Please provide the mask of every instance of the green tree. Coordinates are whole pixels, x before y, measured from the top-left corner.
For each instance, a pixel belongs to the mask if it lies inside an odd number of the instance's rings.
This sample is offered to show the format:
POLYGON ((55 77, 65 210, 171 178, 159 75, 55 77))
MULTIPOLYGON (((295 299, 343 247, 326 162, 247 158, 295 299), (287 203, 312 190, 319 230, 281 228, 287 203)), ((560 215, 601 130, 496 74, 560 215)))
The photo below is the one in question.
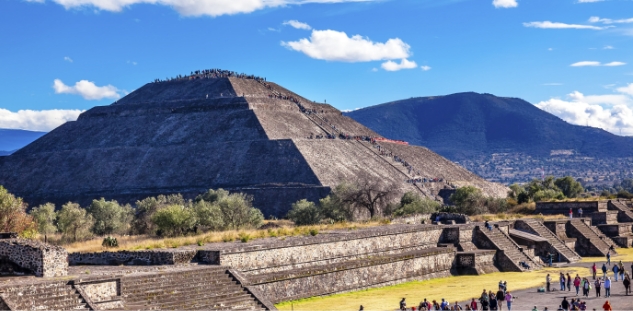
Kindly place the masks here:
POLYGON ((132 223, 132 232, 136 234, 155 234, 157 229, 151 219, 158 209, 171 205, 185 205, 185 201, 181 194, 167 196, 161 195, 157 197, 149 197, 135 203, 135 214, 132 223))
POLYGON ((216 203, 219 207, 222 213, 225 227, 231 229, 249 228, 258 227, 262 222, 264 218, 260 210, 253 207, 252 204, 252 198, 246 194, 240 193, 234 193, 222 198, 218 201, 216 203))
POLYGON ((480 189, 471 186, 468 186, 457 189, 455 193, 450 197, 450 201, 456 206, 456 210, 460 213, 470 215, 474 215, 481 214, 487 212, 483 202, 484 198, 480 189))
POLYGON ((303 199, 292 204, 292 208, 287 215, 288 219, 292 220, 296 225, 311 225, 320 223, 322 219, 320 210, 315 203, 303 199))
POLYGON ((87 209, 88 213, 93 217, 94 223, 92 231, 97 235, 124 234, 129 232, 130 226, 133 216, 132 208, 128 205, 123 206, 119 205, 117 201, 106 201, 103 197, 99 200, 93 200, 91 204, 87 209))
POLYGON ((196 215, 197 223, 200 226, 204 229, 209 230, 222 230, 225 226, 222 212, 220 208, 217 204, 207 202, 203 200, 201 200, 194 203, 192 207, 196 215))
POLYGON ((189 208, 183 205, 168 205, 170 206, 163 207, 156 211, 152 217, 152 221, 158 230, 159 235, 164 236, 175 236, 184 235, 189 232, 193 231, 196 224, 196 215, 192 208, 189 208))
POLYGON ((550 200, 554 199, 561 200, 565 198, 564 194, 562 192, 551 189, 544 189, 546 190, 541 190, 536 192, 533 196, 533 200, 534 202, 538 202, 550 200))
POLYGON ((40 234, 50 235, 57 232, 57 228, 55 222, 57 216, 55 210, 55 205, 51 203, 47 203, 34 208, 29 212, 37 224, 37 229, 40 234))
POLYGON ((568 198, 575 198, 583 192, 585 191, 581 183, 575 180, 571 176, 567 176, 562 178, 556 179, 555 186, 560 189, 563 194, 568 198))
POLYGON ((414 214, 430 214, 435 212, 439 210, 442 205, 438 202, 434 201, 420 197, 417 193, 411 192, 406 192, 402 197, 399 205, 394 212, 394 216, 402 216, 414 214))
POLYGON ((219 189, 215 190, 213 189, 209 189, 208 191, 196 197, 196 201, 200 201, 203 200, 209 203, 215 203, 229 196, 230 194, 229 192, 223 189, 219 189))
POLYGON ((26 211, 27 205, 23 202, 21 198, 15 196, 8 192, 9 191, 0 185, 0 232, 15 232, 24 237, 33 237, 37 231, 37 226, 32 216, 27 214, 26 211))
POLYGON ((67 241, 77 241, 91 236, 91 231, 90 231, 94 224, 94 218, 85 210, 75 203, 70 202, 62 206, 62 209, 57 214, 58 229, 62 234, 62 238, 67 241))

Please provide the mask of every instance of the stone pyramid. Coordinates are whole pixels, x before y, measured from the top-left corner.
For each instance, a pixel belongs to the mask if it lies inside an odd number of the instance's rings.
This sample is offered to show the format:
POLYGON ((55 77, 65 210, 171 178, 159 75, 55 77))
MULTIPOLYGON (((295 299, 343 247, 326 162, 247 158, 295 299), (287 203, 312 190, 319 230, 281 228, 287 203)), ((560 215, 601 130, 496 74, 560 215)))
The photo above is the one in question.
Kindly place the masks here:
POLYGON ((60 204, 71 201, 85 204, 96 198, 116 199, 122 202, 132 202, 149 196, 178 193, 190 198, 211 188, 218 188, 249 193, 254 196, 254 204, 267 215, 284 216, 292 202, 302 199, 316 200, 327 195, 332 188, 344 181, 353 182, 361 178, 373 178, 397 184, 401 193, 412 190, 439 200, 440 190, 457 186, 472 185, 482 189, 488 195, 505 196, 506 187, 488 182, 425 148, 380 141, 381 150, 400 157, 412 166, 412 171, 390 157, 382 156, 377 147, 364 139, 382 137, 346 116, 330 105, 312 102, 276 84, 258 78, 217 71, 204 71, 187 77, 149 83, 110 105, 95 107, 80 115, 77 121, 68 122, 10 156, 0 157, 0 184, 33 205, 49 202, 60 204), (444 182, 413 184, 409 180, 416 178, 442 178, 444 182))

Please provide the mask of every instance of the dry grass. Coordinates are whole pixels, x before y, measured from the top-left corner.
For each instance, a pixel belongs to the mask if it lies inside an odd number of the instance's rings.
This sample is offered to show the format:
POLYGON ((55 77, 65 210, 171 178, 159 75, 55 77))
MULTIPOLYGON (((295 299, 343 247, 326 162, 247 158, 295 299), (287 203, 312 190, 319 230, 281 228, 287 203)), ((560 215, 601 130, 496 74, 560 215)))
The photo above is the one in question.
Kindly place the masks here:
POLYGON ((480 215, 470 216, 471 221, 475 222, 492 221, 500 221, 521 219, 528 218, 533 218, 541 220, 553 220, 564 219, 568 218, 564 215, 544 215, 540 214, 536 215, 530 215, 511 213, 502 213, 500 214, 484 214, 480 215))
POLYGON ((483 288, 496 290, 499 280, 507 281, 509 290, 513 291, 531 288, 540 286, 544 286, 547 273, 558 275, 560 271, 573 275, 590 276, 590 270, 582 267, 571 267, 567 268, 546 268, 540 271, 524 272, 495 273, 479 276, 458 276, 420 281, 409 282, 393 286, 365 290, 322 297, 316 297, 277 304, 277 308, 282 311, 291 310, 357 310, 361 304, 367 310, 394 310, 398 308, 398 303, 401 298, 406 297, 409 305, 417 305, 422 299, 437 300, 444 298, 450 302, 463 301, 479 296, 483 288))
MULTIPOLYGON (((379 221, 372 221, 371 222, 353 223, 339 223, 328 225, 319 225, 294 227, 288 222, 276 222, 281 228, 274 229, 250 230, 234 230, 218 232, 210 232, 202 234, 182 237, 167 238, 163 238, 144 235, 132 236, 116 236, 119 246, 115 248, 106 248, 102 246, 103 237, 94 238, 90 240, 63 245, 69 252, 95 252, 129 250, 140 250, 174 248, 195 245, 201 246, 208 243, 242 241, 247 243, 252 240, 271 237, 304 236, 313 235, 325 230, 334 230, 339 229, 351 230, 382 225, 379 221)), ((54 242, 61 239, 58 237, 49 237, 49 241, 54 242)))
MULTIPOLYGON (((611 263, 620 261, 625 262, 633 262, 633 248, 620 248, 616 250, 618 255, 613 255, 611 259, 611 263)), ((588 263, 596 263, 596 264, 600 270, 602 263, 606 262, 606 257, 583 257, 581 262, 588 263)))

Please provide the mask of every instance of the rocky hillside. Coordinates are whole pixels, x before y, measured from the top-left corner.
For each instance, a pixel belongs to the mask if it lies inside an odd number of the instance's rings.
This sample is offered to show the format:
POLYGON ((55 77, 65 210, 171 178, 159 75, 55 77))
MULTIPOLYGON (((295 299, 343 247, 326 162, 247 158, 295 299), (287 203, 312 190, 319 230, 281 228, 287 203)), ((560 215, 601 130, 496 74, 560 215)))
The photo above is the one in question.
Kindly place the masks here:
POLYGON ((523 100, 516 98, 503 98, 488 94, 468 93, 459 93, 445 96, 414 98, 374 106, 347 113, 352 118, 388 138, 405 140, 415 145, 424 146, 459 163, 490 180, 506 182, 527 180, 539 176, 543 167, 546 174, 570 174, 576 177, 606 179, 611 178, 612 170, 620 171, 622 167, 605 167, 597 174, 587 174, 588 157, 600 160, 633 157, 633 138, 617 136, 600 129, 569 124, 523 100))

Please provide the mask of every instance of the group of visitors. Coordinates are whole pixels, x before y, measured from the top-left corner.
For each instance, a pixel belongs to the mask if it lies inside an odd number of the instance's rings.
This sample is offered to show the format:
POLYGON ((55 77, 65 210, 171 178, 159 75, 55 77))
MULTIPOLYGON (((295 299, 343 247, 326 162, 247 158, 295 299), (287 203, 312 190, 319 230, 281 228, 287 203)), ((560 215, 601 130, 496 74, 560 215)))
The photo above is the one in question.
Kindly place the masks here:
POLYGON ((263 82, 266 81, 266 78, 262 78, 254 75, 248 75, 243 73, 239 73, 231 71, 219 69, 209 69, 205 70, 199 70, 193 71, 188 75, 179 75, 176 77, 170 78, 164 79, 166 80, 156 79, 154 81, 155 83, 162 82, 182 80, 210 79, 234 77, 244 79, 250 79, 263 82))
MULTIPOLYGON (((507 289, 507 282, 500 281, 498 285, 498 289, 495 293, 491 290, 486 291, 485 288, 478 299, 472 298, 471 302, 462 306, 457 301, 452 304, 443 298, 439 302, 436 300, 429 301, 425 298, 420 302, 418 306, 407 308, 406 298, 402 298, 399 304, 399 309, 403 311, 408 310, 416 311, 417 310, 423 311, 438 310, 450 310, 454 311, 459 310, 463 311, 464 310, 470 311, 479 310, 503 310, 504 306, 510 311, 512 310, 512 304, 515 298, 507 289)), ((364 306, 360 306, 360 310, 364 310, 364 306)))

